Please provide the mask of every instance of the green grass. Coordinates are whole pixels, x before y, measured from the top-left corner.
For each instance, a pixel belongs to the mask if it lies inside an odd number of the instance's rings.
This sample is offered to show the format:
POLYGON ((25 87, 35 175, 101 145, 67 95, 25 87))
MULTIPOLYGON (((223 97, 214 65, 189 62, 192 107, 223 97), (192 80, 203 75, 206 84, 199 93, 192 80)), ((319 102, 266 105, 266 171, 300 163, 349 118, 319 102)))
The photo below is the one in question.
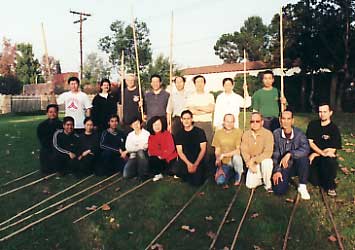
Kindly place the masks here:
MULTIPOLYGON (((53 249, 57 250, 100 249, 130 249, 143 249, 167 223, 194 193, 197 189, 170 178, 164 178, 161 182, 149 183, 138 190, 111 205, 111 210, 104 212, 100 211, 75 225, 71 222, 86 213, 85 206, 100 205, 138 184, 137 180, 124 180, 60 214, 0 244, 1 250, 53 249), (111 218, 115 219, 115 223, 110 223, 111 218), (117 187, 121 188, 118 192, 117 187)), ((199 195, 162 237, 157 241, 167 249, 180 250, 208 249, 211 239, 206 235, 208 231, 216 232, 219 224, 235 191, 234 187, 226 190, 216 186, 211 179, 203 191, 205 195, 199 195), (180 229, 183 224, 196 229, 195 233, 190 233, 180 229), (211 215, 214 219, 209 221, 204 218, 211 215)), ((295 198, 296 189, 292 187, 286 197, 277 197, 266 193, 262 188, 258 188, 255 193, 252 204, 239 236, 236 249, 253 249, 257 246, 263 249, 281 249, 292 205, 286 202, 285 198, 295 198), (252 213, 258 213, 257 218, 251 218, 252 213)), ((46 117, 38 115, 6 115, 0 117, 0 167, 1 171, 0 184, 34 170, 38 168, 38 145, 35 131, 36 125, 46 117)), ((318 189, 310 187, 311 201, 301 201, 297 210, 291 232, 288 249, 337 249, 337 245, 327 240, 328 236, 334 233, 318 189)), ((346 175, 338 171, 338 198, 328 199, 340 232, 344 238, 345 249, 354 249, 355 241, 355 206, 353 202, 355 193, 354 174, 346 175)), ((17 213, 49 196, 42 190, 47 189, 53 194, 78 181, 73 175, 54 178, 4 197, 0 197, 0 221, 4 221, 17 213)), ((249 196, 250 191, 243 185, 228 219, 236 219, 224 226, 216 245, 216 249, 220 249, 231 244, 236 228, 243 213, 249 196)), ((353 122, 352 114, 336 114, 334 119, 341 129, 344 143, 355 143, 355 138, 351 136, 355 126, 353 122)), ((61 199, 103 179, 99 177, 94 177, 69 192, 54 199, 50 203, 61 199)), ((298 114, 296 118, 296 125, 305 130, 309 120, 315 118, 313 114, 298 114)), ((339 153, 345 160, 340 165, 354 168, 355 154, 341 151, 339 153)), ((1 193, 17 186, 39 178, 40 173, 26 179, 0 189, 1 193)), ((0 238, 27 224, 27 222, 13 228, 0 232, 0 238)), ((31 222, 56 210, 52 209, 30 219, 31 222)), ((354 149, 354 145, 343 146, 354 149)), ((47 203, 36 209, 47 207, 47 203)))

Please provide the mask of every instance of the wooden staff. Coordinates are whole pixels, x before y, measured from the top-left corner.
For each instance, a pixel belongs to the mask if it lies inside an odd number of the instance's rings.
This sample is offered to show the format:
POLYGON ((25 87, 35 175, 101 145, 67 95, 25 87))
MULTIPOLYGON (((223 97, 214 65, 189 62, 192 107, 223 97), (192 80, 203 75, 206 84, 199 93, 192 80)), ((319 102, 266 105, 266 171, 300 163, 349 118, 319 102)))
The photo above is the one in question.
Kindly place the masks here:
MULTIPOLYGON (((169 66, 169 76, 170 92, 170 96, 169 100, 171 107, 173 107, 173 31, 174 19, 173 12, 172 10, 171 17, 171 24, 170 41, 170 45, 169 66)), ((172 114, 173 116, 172 112, 167 118, 168 126, 169 124, 171 129, 172 121, 172 114)), ((171 130, 170 131, 171 133, 171 130)))
POLYGON ((121 180, 119 179, 118 179, 108 184, 101 188, 83 197, 76 201, 71 203, 60 209, 55 211, 54 212, 31 223, 8 235, 0 239, 0 242, 2 242, 11 238, 14 236, 18 235, 19 233, 23 232, 32 227, 56 215, 62 212, 79 203, 96 194, 111 186, 121 180))
POLYGON ((245 210, 241 220, 239 224, 235 234, 234 237, 230 250, 233 250, 235 246, 240 230, 245 219, 247 214, 253 197, 255 190, 255 188, 254 187, 251 191, 250 196, 248 202, 248 203, 245 210))
POLYGON ((243 85, 244 99, 243 116, 243 131, 245 131, 246 127, 246 99, 247 95, 246 94, 247 88, 246 71, 247 70, 246 63, 246 52, 244 48, 244 81, 243 85))
MULTIPOLYGON (((132 11, 132 26, 134 42, 135 52, 136 65, 137 73, 138 82, 139 92, 140 101, 144 100, 143 99, 142 94, 141 80, 140 78, 139 61, 138 48, 136 35, 135 22, 133 14, 133 9, 132 11)), ((140 109, 142 121, 144 120, 144 110, 142 105, 140 108, 140 109)))
POLYGON ((192 202, 200 192, 206 185, 208 182, 208 180, 207 180, 204 185, 199 188, 185 204, 178 212, 168 223, 153 240, 149 243, 145 249, 145 250, 149 250, 151 246, 155 243, 174 222, 181 214, 192 202))
POLYGON ((236 191, 228 207, 220 224, 216 233, 216 235, 210 245, 209 249, 212 250, 214 248, 215 244, 216 243, 223 226, 224 226, 226 220, 230 212, 233 205, 234 204, 239 193, 242 185, 240 185, 236 191))
POLYGON ((24 175, 20 177, 16 178, 1 185, 1 187, 4 187, 15 182, 23 179, 29 176, 33 175, 38 172, 40 171, 38 170, 36 170, 32 172, 24 175))
POLYGON ((297 207, 300 199, 300 196, 298 192, 296 198, 296 199, 294 203, 294 204, 289 220, 285 236, 283 244, 282 250, 286 250, 287 248, 287 244, 291 227, 292 223, 296 210, 297 207))
POLYGON ((121 119, 122 124, 123 124, 124 112, 123 113, 124 99, 124 81, 125 77, 124 66, 124 50, 122 50, 121 57, 121 65, 120 69, 121 79, 121 84, 120 88, 121 92, 121 105, 119 105, 119 116, 121 119))
POLYGON ((325 193, 323 189, 321 188, 320 187, 321 194, 325 205, 331 222, 333 226, 336 236, 339 247, 340 250, 344 250, 344 248, 340 234, 338 230, 334 219, 332 213, 331 209, 327 201, 325 193))
POLYGON ((96 212, 100 210, 106 205, 108 205, 120 199, 134 191, 140 188, 149 182, 153 180, 151 179, 149 179, 144 182, 127 191, 119 196, 113 199, 106 203, 105 203, 96 209, 79 218, 72 222, 74 223, 74 224, 82 220, 96 212))
MULTIPOLYGON (((111 179, 117 176, 119 174, 117 173, 95 184, 70 196, 55 203, 36 212, 13 223, 5 227, 0 229, 0 231, 6 230, 8 228, 12 227, 29 219, 36 215, 40 214, 49 209, 57 206, 65 202, 66 201, 71 199, 99 185, 106 181, 111 179)), ((117 179, 120 181, 122 178, 117 179)))
MULTIPOLYGON (((283 41, 283 15, 282 8, 281 6, 280 15, 280 58, 281 76, 280 74, 281 80, 281 98, 283 98, 285 97, 284 92, 284 61, 283 46, 284 48, 283 41)), ((283 112, 286 108, 286 104, 282 104, 281 102, 281 111, 283 112)))
POLYGON ((15 192, 25 188, 36 184, 44 180, 47 180, 52 177, 56 175, 56 173, 55 173, 48 175, 44 177, 29 183, 19 187, 15 188, 4 193, 0 194, 0 197, 2 197, 15 192))
MULTIPOLYGON (((85 181, 93 177, 95 175, 91 175, 87 177, 72 185, 57 193, 45 199, 40 202, 35 204, 27 209, 20 212, 14 216, 10 218, 5 221, 1 222, 0 225, 1 226, 11 221, 28 212, 39 206, 44 203, 52 199, 65 192, 70 190, 79 185, 85 181)), ((2 228, 0 228, 0 231, 5 230, 2 228)))

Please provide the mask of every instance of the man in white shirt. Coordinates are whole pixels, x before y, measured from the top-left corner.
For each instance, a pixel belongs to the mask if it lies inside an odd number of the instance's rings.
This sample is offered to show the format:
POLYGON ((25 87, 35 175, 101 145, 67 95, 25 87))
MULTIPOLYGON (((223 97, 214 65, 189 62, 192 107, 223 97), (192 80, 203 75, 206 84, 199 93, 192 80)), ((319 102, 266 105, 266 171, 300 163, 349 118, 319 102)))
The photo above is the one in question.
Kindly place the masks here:
POLYGON ((233 114, 235 118, 235 122, 234 127, 239 129, 239 118, 240 108, 248 108, 251 104, 251 98, 248 93, 247 89, 244 90, 246 95, 245 99, 241 96, 233 92, 234 82, 232 78, 223 78, 223 84, 224 92, 217 96, 215 108, 214 113, 214 119, 213 123, 214 127, 221 128, 223 127, 223 119, 226 114, 233 114))
POLYGON ((58 96, 57 100, 57 104, 62 105, 60 104, 65 104, 65 116, 70 116, 74 118, 75 128, 76 132, 82 132, 84 129, 84 123, 85 115, 90 117, 90 110, 92 107, 91 100, 90 102, 88 95, 83 92, 81 92, 79 88, 80 82, 77 77, 69 77, 68 82, 71 91, 65 92, 58 96))

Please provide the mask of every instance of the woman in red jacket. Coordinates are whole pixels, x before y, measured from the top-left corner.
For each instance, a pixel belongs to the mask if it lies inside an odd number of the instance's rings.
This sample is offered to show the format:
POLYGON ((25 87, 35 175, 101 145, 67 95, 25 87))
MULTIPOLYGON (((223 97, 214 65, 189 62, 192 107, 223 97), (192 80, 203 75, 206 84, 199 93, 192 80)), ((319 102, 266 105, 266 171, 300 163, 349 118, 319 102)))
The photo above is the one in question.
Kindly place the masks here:
POLYGON ((177 154, 173 138, 171 134, 167 129, 167 125, 166 121, 164 117, 155 116, 150 119, 147 125, 147 128, 150 133, 148 141, 149 164, 154 175, 153 181, 163 178, 162 173, 167 174, 172 174, 172 167, 176 160, 178 155, 177 154))

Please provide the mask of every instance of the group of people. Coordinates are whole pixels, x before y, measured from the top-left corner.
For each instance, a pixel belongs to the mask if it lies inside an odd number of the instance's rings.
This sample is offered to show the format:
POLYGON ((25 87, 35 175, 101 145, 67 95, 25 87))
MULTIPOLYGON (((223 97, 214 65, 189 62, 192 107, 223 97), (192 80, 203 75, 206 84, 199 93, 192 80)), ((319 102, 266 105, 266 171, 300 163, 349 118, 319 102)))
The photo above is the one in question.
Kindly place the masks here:
POLYGON ((286 193, 292 176, 299 176, 298 191, 303 199, 311 199, 306 186, 309 180, 313 185, 319 185, 332 196, 336 195, 335 177, 337 169, 336 150, 341 148, 341 139, 338 127, 330 120, 333 112, 329 104, 323 102, 319 107, 319 119, 309 123, 306 134, 294 126, 293 112, 289 107, 280 113, 280 104, 287 105, 287 100, 279 96, 278 90, 273 86, 274 76, 272 71, 264 71, 262 78, 264 87, 258 90, 250 97, 246 88, 244 98, 233 92, 234 80, 226 77, 222 82, 224 91, 215 100, 213 95, 205 91, 206 78, 199 74, 192 79, 196 90, 192 93, 185 89, 185 78, 180 76, 174 79, 175 88, 168 91, 162 88, 160 75, 151 75, 151 91, 140 94, 133 73, 126 76, 123 96, 111 93, 111 85, 109 79, 103 79, 100 84, 100 90, 91 103, 87 95, 79 90, 79 78, 73 77, 67 80, 71 90, 62 94, 57 98, 57 104, 50 104, 47 108, 48 119, 40 124, 37 131, 41 146, 40 161, 43 172, 63 172, 72 171, 78 174, 86 174, 94 172, 101 175, 121 171, 124 178, 138 177, 142 179, 153 177, 157 181, 165 175, 170 175, 184 180, 193 185, 201 185, 212 170, 217 184, 227 187, 233 179, 233 185, 240 185, 243 172, 246 172, 246 186, 251 189, 263 185, 266 191, 281 195, 286 193), (251 106, 253 110, 250 120, 250 129, 245 131, 239 129, 239 109, 251 106), (65 104, 65 116, 62 123, 58 118, 58 104, 65 104), (118 118, 118 104, 122 105, 123 115, 118 118))

